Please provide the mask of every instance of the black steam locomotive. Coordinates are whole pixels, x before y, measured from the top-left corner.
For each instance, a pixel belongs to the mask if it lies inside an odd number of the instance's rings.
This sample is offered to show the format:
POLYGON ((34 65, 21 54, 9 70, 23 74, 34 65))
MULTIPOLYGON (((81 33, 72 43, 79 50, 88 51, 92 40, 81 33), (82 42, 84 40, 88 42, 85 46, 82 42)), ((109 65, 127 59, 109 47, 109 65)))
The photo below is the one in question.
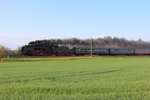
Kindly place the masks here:
POLYGON ((91 48, 93 49, 89 48, 85 48, 81 47, 79 48, 75 48, 75 47, 71 49, 67 47, 63 46, 51 45, 27 45, 22 47, 22 54, 28 56, 65 56, 82 55, 88 55, 92 52, 93 55, 150 55, 150 49, 135 49, 119 48, 91 48))

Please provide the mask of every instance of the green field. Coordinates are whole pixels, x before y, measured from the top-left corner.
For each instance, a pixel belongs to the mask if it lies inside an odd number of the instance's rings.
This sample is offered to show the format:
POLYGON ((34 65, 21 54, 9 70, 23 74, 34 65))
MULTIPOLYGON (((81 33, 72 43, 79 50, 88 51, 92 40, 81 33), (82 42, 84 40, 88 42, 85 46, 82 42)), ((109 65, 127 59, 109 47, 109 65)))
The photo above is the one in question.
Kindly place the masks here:
POLYGON ((150 98, 150 57, 99 57, 97 58, 84 58, 72 59, 74 58, 68 59, 48 59, 41 61, 27 60, 11 59, 6 62, 0 63, 0 100, 149 100, 150 98))

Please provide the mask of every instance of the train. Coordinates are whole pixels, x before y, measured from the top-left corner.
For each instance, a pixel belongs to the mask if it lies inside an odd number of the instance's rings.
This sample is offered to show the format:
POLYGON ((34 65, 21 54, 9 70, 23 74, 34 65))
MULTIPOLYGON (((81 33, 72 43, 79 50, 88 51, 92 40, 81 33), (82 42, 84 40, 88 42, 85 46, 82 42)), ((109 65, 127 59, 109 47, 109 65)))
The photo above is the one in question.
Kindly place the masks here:
POLYGON ((139 49, 123 48, 95 48, 79 47, 74 47, 70 49, 70 48, 65 46, 51 45, 26 45, 21 48, 21 50, 22 54, 26 56, 82 56, 91 54, 94 55, 109 55, 107 56, 111 55, 115 56, 120 55, 150 55, 150 49, 139 49))

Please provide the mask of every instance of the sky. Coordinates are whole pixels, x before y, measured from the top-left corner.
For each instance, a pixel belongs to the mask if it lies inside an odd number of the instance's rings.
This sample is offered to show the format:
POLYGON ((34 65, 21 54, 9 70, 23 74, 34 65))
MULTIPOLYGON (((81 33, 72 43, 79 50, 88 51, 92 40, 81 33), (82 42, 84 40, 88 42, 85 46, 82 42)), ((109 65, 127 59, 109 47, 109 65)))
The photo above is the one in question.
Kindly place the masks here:
POLYGON ((146 41, 150 41, 150 0, 0 0, 0 44, 9 48, 13 50, 17 48, 26 44, 31 41, 38 40, 56 38, 79 38, 83 39, 92 37, 93 38, 104 37, 108 36, 115 37, 125 38, 129 40, 138 40, 139 38, 146 41))

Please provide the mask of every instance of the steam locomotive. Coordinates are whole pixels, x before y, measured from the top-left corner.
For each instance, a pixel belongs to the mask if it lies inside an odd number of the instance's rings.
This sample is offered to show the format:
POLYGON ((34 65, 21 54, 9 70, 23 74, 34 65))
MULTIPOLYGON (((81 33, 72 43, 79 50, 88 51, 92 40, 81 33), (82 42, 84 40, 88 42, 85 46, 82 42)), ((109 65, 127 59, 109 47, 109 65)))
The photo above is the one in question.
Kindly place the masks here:
POLYGON ((76 55, 74 56, 79 55, 89 55, 91 53, 94 55, 150 55, 150 49, 135 49, 119 48, 91 48, 93 49, 89 48, 83 48, 85 47, 80 48, 82 47, 77 48, 75 47, 71 49, 70 48, 65 46, 50 45, 44 46, 46 45, 25 45, 27 46, 23 46, 21 50, 23 55, 30 56, 71 56, 76 55))

